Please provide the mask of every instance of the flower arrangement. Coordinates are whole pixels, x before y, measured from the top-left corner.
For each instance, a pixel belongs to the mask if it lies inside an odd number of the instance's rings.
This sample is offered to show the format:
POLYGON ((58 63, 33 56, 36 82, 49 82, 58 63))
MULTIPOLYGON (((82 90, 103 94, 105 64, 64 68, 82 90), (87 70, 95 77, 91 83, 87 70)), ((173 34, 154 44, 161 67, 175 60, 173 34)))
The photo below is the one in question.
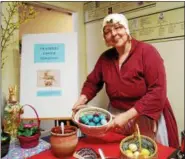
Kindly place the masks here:
POLYGON ((17 134, 17 138, 19 139, 20 145, 23 148, 31 148, 37 146, 39 143, 39 138, 41 134, 40 131, 40 120, 38 115, 34 107, 30 105, 27 104, 27 105, 22 106, 20 116, 21 114, 23 112, 24 112, 23 108, 24 106, 28 106, 33 109, 37 117, 37 123, 33 123, 33 121, 29 121, 31 122, 27 124, 23 123, 23 120, 19 116, 19 118, 21 121, 18 127, 17 134))
POLYGON ((24 124, 21 122, 18 128, 17 135, 20 136, 26 136, 26 137, 35 135, 36 134, 39 132, 39 129, 37 125, 33 123, 31 124, 24 124))

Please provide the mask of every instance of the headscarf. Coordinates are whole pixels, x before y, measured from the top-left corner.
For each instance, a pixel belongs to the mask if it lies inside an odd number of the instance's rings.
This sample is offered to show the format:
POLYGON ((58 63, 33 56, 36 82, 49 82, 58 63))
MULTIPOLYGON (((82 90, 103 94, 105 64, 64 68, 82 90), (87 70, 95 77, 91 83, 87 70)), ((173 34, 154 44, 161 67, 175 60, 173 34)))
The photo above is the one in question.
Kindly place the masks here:
POLYGON ((104 30, 104 27, 109 23, 110 23, 114 24, 119 22, 119 24, 121 24, 125 27, 126 31, 127 34, 130 35, 130 33, 128 25, 128 20, 127 19, 123 14, 113 13, 114 14, 110 14, 105 17, 103 21, 102 30, 102 34, 104 30))

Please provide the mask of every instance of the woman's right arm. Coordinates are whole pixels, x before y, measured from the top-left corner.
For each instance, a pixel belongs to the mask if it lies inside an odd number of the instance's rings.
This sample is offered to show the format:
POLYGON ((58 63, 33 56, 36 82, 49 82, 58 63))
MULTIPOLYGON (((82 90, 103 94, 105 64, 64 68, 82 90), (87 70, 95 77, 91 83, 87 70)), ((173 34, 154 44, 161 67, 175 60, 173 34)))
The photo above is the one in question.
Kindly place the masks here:
POLYGON ((74 111, 78 108, 82 106, 94 98, 98 92, 102 89, 104 82, 103 83, 102 70, 102 55, 98 60, 93 70, 88 76, 82 88, 81 94, 79 98, 76 103, 75 103, 73 107, 73 111, 74 111))
POLYGON ((85 105, 83 104, 86 104, 88 100, 86 96, 87 95, 82 94, 82 96, 81 94, 79 98, 74 105, 72 110, 75 112, 79 110, 77 109, 79 109, 85 105))

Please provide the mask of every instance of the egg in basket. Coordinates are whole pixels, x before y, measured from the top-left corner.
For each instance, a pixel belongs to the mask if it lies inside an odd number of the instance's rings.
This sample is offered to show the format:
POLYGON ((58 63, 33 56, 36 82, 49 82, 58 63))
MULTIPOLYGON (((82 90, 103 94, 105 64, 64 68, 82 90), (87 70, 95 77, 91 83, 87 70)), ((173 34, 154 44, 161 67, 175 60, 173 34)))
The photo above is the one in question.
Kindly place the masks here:
POLYGON ((123 139, 120 144, 120 148, 122 156, 122 158, 127 159, 158 159, 158 158, 157 151, 158 153, 157 145, 154 140, 149 137, 148 137, 144 135, 140 135, 140 133, 138 125, 136 124, 137 131, 137 135, 136 133, 123 139))
POLYGON ((104 109, 96 107, 91 106, 87 106, 83 108, 82 108, 79 110, 74 114, 73 115, 72 119, 79 127, 81 131, 85 134, 89 136, 98 137, 103 136, 106 134, 108 125, 112 122, 112 117, 111 113, 104 109))

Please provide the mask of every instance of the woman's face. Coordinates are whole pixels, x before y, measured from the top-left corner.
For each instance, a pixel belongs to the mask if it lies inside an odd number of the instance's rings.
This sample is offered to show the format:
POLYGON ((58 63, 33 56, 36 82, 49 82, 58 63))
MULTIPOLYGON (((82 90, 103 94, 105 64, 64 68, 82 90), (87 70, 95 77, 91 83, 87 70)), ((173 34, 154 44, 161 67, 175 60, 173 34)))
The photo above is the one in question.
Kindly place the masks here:
POLYGON ((120 47, 124 46, 128 39, 129 38, 127 32, 126 34, 126 30, 124 26, 118 23, 114 24, 107 24, 104 28, 104 38, 106 42, 108 45, 109 46, 116 47, 120 47))

